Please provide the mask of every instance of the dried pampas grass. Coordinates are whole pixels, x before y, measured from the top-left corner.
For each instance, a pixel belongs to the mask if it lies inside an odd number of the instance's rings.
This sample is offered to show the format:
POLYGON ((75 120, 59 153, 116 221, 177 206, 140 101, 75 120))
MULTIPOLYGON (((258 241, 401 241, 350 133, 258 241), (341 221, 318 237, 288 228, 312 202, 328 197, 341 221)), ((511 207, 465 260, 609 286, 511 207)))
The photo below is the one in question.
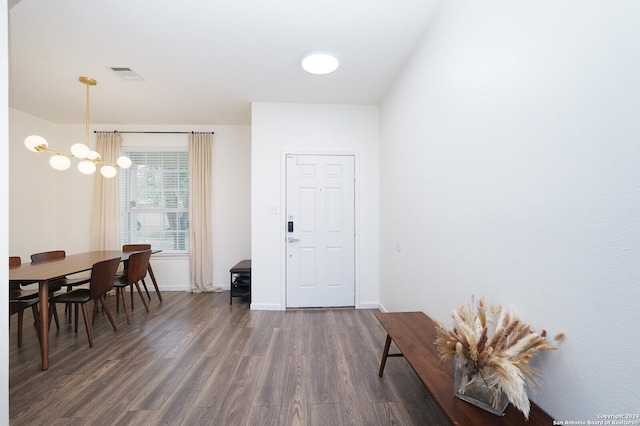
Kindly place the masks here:
MULTIPOLYGON (((457 355, 467 361, 466 379, 458 391, 462 393, 475 386, 483 384, 493 389, 497 389, 505 394, 511 403, 523 413, 527 420, 529 416, 530 404, 525 387, 538 384, 538 373, 528 362, 536 351, 557 349, 557 346, 549 345, 546 339, 546 332, 537 333, 528 325, 522 322, 515 314, 513 307, 506 309, 500 306, 487 308, 483 297, 476 303, 473 297, 470 306, 461 306, 452 312, 453 330, 448 330, 434 320, 438 335, 436 340, 442 359, 449 359, 457 355)), ((555 340, 560 340, 564 337, 563 332, 555 335, 555 340)))

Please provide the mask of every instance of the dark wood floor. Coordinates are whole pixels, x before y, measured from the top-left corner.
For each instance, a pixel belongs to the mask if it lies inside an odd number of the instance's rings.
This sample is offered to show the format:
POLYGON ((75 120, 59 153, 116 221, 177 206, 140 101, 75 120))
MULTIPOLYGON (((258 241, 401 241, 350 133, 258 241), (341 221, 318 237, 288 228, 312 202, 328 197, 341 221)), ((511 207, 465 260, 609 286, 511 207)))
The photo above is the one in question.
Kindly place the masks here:
POLYGON ((22 348, 16 348, 16 315, 10 320, 10 420, 12 425, 275 425, 438 425, 448 424, 404 358, 389 358, 383 379, 377 375, 385 334, 371 310, 351 310, 250 311, 247 302, 237 298, 230 307, 228 292, 213 294, 194 294, 183 292, 165 292, 162 304, 153 294, 148 315, 138 300, 131 325, 127 326, 123 312, 115 315, 115 297, 108 298, 119 329, 115 333, 102 312, 97 319, 94 328, 94 348, 89 348, 81 317, 78 335, 67 322, 60 306, 61 330, 51 329, 51 368, 47 371, 40 371, 38 342, 30 311, 25 314, 24 342, 22 348))

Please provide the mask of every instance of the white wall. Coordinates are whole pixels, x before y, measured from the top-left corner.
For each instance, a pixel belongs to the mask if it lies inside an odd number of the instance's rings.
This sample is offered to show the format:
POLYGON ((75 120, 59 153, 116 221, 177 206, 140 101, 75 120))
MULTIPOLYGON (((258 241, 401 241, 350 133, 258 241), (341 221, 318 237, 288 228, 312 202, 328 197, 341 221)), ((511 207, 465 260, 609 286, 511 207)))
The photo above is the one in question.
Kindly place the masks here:
POLYGON ((251 126, 216 126, 214 138, 215 142, 214 147, 213 196, 212 200, 214 213, 213 228, 214 248, 214 284, 228 289, 230 285, 229 271, 239 260, 251 258, 251 126))
POLYGON ((57 223, 57 206, 56 202, 59 174, 48 165, 49 156, 43 154, 37 155, 25 148, 23 142, 24 138, 32 134, 37 134, 46 138, 54 150, 57 146, 52 144, 55 139, 56 131, 55 126, 50 123, 13 109, 9 109, 9 116, 10 121, 9 132, 9 253, 14 256, 21 256, 23 260, 28 259, 30 254, 34 252, 48 250, 56 239, 57 223))
MULTIPOLYGON (((6 229, 9 223, 8 214, 9 189, 8 176, 8 168, 9 164, 8 153, 9 127, 8 98, 8 39, 7 8, 3 8, 0 12, 0 87, 4 88, 0 92, 0 185, 2 189, 0 193, 0 229, 6 229)), ((2 333, 0 339, 0 424, 9 424, 9 382, 8 333, 2 333)), ((7 330, 9 325, 8 320, 8 294, 0 291, 0 330, 7 330)), ((8 239, 7 232, 2 232, 0 238, 0 255, 5 259, 8 255, 8 239)), ((8 279, 7 263, 0 267, 0 280, 6 283, 8 279)))
POLYGON ((356 307, 377 307, 378 297, 378 274, 376 268, 378 260, 378 211, 379 207, 378 156, 378 110, 376 106, 349 106, 253 103, 252 108, 251 224, 252 230, 252 309, 285 309, 285 274, 284 251, 285 231, 284 154, 289 153, 355 153, 357 178, 356 183, 356 307), (279 205, 279 215, 269 214, 269 205, 279 205))
POLYGON ((638 188, 640 165, 640 3, 634 0, 612 2, 575 0, 533 2, 449 0, 381 105, 381 209, 380 302, 389 311, 422 310, 432 317, 450 325, 450 310, 469 302, 471 295, 485 296, 490 304, 513 305, 520 317, 535 328, 567 333, 559 351, 536 354, 544 385, 531 398, 558 420, 597 420, 599 414, 639 413, 640 348, 640 192, 638 188))
MULTIPOLYGON (((48 164, 49 155, 33 153, 24 148, 23 139, 30 134, 39 134, 47 139, 50 147, 67 151, 72 142, 85 141, 85 125, 58 125, 47 122, 15 109, 10 109, 10 176, 9 219, 10 223, 9 252, 22 257, 25 262, 33 252, 63 248, 70 254, 91 250, 89 238, 93 185, 93 177, 83 175, 73 168, 62 172, 53 170, 48 164)), ((250 126, 153 126, 91 125, 90 143, 95 144, 93 130, 167 131, 214 131, 214 166, 212 207, 214 240, 214 284, 229 289, 229 270, 240 256, 250 257, 250 126)), ((161 290, 190 290, 188 256, 158 254, 153 257, 154 271, 161 290)), ((163 144, 170 147, 182 144, 186 147, 186 135, 157 135, 151 143, 147 135, 123 134, 123 145, 163 144)))

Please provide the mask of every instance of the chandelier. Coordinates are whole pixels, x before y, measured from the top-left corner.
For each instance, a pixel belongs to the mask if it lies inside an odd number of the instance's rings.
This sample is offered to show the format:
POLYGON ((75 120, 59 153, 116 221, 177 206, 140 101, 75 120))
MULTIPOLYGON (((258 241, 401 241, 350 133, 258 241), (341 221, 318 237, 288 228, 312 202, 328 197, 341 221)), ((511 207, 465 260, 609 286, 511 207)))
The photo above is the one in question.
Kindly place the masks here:
POLYGON ((109 178, 114 177, 117 173, 117 168, 129 168, 131 165, 131 161, 128 157, 124 156, 119 157, 115 164, 110 162, 102 161, 99 153, 89 149, 89 88, 97 84, 96 80, 92 78, 81 76, 78 81, 86 85, 86 118, 85 143, 77 143, 72 145, 70 149, 71 153, 62 152, 54 150, 48 148, 48 142, 42 136, 34 135, 27 136, 24 141, 26 148, 34 152, 47 152, 53 154, 49 161, 51 167, 57 170, 65 170, 69 168, 71 164, 70 158, 74 157, 80 160, 77 166, 81 173, 89 175, 94 173, 99 165, 102 176, 109 178))

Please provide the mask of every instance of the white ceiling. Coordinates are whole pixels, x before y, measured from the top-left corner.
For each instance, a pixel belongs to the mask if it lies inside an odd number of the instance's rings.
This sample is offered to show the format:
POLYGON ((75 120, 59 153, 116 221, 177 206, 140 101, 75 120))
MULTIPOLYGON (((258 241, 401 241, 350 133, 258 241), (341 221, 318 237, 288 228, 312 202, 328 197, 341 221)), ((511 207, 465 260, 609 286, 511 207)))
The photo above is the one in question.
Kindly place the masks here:
POLYGON ((9 55, 10 106, 55 123, 85 123, 85 86, 77 80, 82 75, 95 78, 99 83, 91 89, 91 123, 119 124, 250 124, 250 102, 354 104, 377 104, 411 54, 444 0, 152 0, 9 0, 9 55), (331 52, 339 58, 341 65, 336 72, 323 76, 307 74, 300 67, 301 58, 313 51, 331 52), (106 67, 129 67, 145 78, 143 82, 125 82, 106 67))

